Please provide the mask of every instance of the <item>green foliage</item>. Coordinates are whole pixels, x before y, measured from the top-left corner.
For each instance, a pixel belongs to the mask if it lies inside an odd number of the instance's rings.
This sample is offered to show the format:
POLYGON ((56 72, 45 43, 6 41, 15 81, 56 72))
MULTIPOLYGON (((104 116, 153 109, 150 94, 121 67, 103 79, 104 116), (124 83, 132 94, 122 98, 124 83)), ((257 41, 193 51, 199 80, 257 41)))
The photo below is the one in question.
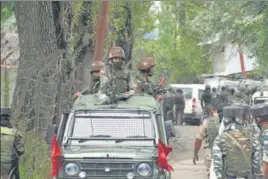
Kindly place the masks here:
POLYGON ((1 25, 8 19, 12 16, 14 15, 14 11, 13 9, 14 5, 14 1, 9 1, 11 2, 7 2, 9 3, 5 5, 2 5, 3 2, 1 2, 1 25))
POLYGON ((158 32, 159 38, 154 40, 140 39, 135 42, 135 55, 140 54, 140 48, 144 51, 143 55, 148 56, 154 57, 157 64, 155 74, 153 80, 157 83, 165 70, 168 69, 169 73, 168 79, 166 79, 166 83, 191 83, 195 80, 197 76, 203 73, 208 73, 212 71, 212 65, 211 60, 204 55, 207 53, 207 49, 198 45, 200 39, 195 36, 199 35, 192 30, 191 29, 188 23, 188 19, 192 19, 197 12, 193 11, 193 7, 198 10, 199 8, 194 3, 184 2, 163 2, 161 8, 162 6, 162 11, 157 13, 156 16, 159 22, 156 26, 158 32))
POLYGON ((45 142, 41 140, 32 133, 26 133, 22 136, 24 136, 25 148, 25 152, 26 152, 20 159, 20 177, 24 179, 48 179, 50 178, 51 164, 48 150, 48 146, 45 142))

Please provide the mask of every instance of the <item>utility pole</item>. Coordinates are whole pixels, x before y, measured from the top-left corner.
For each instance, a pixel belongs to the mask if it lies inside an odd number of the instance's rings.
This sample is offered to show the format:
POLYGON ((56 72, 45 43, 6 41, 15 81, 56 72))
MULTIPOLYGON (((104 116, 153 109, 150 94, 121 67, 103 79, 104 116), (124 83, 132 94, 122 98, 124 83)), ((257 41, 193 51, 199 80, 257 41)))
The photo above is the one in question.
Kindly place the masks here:
POLYGON ((241 44, 238 45, 239 49, 239 54, 240 60, 240 64, 242 75, 244 79, 247 77, 247 74, 245 70, 244 57, 243 51, 241 45, 241 44))

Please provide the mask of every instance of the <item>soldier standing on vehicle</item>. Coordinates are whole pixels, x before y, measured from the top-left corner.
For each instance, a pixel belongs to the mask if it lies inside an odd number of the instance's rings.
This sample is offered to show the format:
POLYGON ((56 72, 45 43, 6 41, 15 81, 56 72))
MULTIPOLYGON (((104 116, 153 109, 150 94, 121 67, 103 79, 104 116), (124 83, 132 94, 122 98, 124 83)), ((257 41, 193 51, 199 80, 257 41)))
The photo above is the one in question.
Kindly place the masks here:
POLYGON ((135 90, 135 84, 133 80, 129 71, 123 67, 124 62, 125 58, 125 54, 124 50, 121 47, 115 46, 110 49, 109 54, 108 65, 109 63, 109 71, 112 71, 111 77, 109 77, 113 79, 113 81, 115 88, 115 94, 119 96, 121 95, 122 96, 125 98, 127 98, 135 93, 134 88, 135 90))
POLYGON ((105 64, 101 61, 95 61, 91 63, 90 71, 92 79, 92 83, 91 88, 86 88, 80 92, 76 93, 74 98, 75 99, 77 98, 75 97, 82 95, 93 94, 98 92, 100 88, 100 81, 101 71, 104 70, 105 64))
POLYGON ((175 116, 177 120, 179 119, 179 121, 177 121, 177 124, 180 125, 182 124, 183 120, 184 111, 185 107, 185 103, 184 99, 183 92, 181 89, 177 89, 177 91, 175 93, 175 100, 174 98, 175 106, 175 116))
POLYGON ((154 72, 155 63, 153 59, 151 58, 145 58, 141 60, 137 68, 139 71, 141 76, 139 80, 138 78, 137 91, 139 93, 146 93, 155 97, 156 93, 156 87, 149 79, 150 76, 151 78, 154 72))
POLYGON ((215 173, 218 179, 235 179, 239 177, 250 179, 254 177, 256 179, 261 179, 262 177, 260 163, 260 152, 259 154, 260 146, 258 140, 254 139, 253 134, 253 130, 250 124, 250 119, 251 115, 250 106, 240 105, 242 106, 228 106, 223 108, 223 115, 224 129, 223 133, 219 133, 214 142, 212 150, 213 164, 215 173))
POLYGON ((203 110, 205 116, 208 116, 209 114, 209 110, 207 108, 208 105, 211 104, 212 96, 211 92, 211 88, 210 85, 206 85, 205 88, 205 90, 201 97, 201 106, 203 110))
POLYGON ((218 134, 219 121, 220 121, 218 116, 216 107, 209 105, 208 107, 212 115, 208 118, 205 119, 200 127, 199 131, 195 140, 194 150, 194 154, 193 161, 194 165, 196 165, 196 161, 198 161, 198 154, 202 144, 202 141, 205 140, 204 146, 205 156, 204 154, 205 159, 205 163, 207 172, 208 179, 210 175, 211 157, 211 150, 215 139, 218 134))
POLYGON ((268 178, 268 103, 262 103, 264 104, 259 104, 252 106, 252 113, 254 117, 256 122, 260 128, 261 129, 260 140, 261 144, 261 148, 262 164, 264 177, 265 179, 268 178))
POLYGON ((174 94, 172 93, 172 89, 170 86, 167 90, 167 92, 168 93, 164 94, 163 101, 163 105, 164 119, 165 121, 168 120, 168 113, 172 111, 174 106, 174 94))
POLYGON ((16 129, 11 125, 10 120, 11 113, 10 109, 6 108, 1 108, 1 177, 3 177, 3 179, 8 179, 8 178, 11 173, 12 169, 15 169, 14 174, 16 177, 16 179, 19 179, 19 164, 18 166, 19 161, 19 157, 24 154, 25 150, 24 146, 24 142, 22 136, 17 129, 16 129))

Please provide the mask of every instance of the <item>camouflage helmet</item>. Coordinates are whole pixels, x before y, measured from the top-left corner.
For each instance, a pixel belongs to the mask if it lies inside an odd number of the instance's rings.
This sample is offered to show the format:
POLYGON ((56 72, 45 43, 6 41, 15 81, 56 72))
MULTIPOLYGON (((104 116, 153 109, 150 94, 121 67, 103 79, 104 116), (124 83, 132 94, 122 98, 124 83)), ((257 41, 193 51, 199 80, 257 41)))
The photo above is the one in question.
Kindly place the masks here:
POLYGON ((110 59, 118 57, 125 59, 125 53, 123 49, 123 48, 116 46, 115 46, 111 48, 109 52, 109 57, 108 58, 110 59))
POLYGON ((93 61, 90 68, 90 72, 98 72, 104 67, 104 63, 101 61, 93 61))
POLYGON ((142 59, 139 64, 137 68, 139 70, 146 70, 150 68, 155 66, 155 60, 154 62, 153 58, 147 58, 149 57, 142 59))

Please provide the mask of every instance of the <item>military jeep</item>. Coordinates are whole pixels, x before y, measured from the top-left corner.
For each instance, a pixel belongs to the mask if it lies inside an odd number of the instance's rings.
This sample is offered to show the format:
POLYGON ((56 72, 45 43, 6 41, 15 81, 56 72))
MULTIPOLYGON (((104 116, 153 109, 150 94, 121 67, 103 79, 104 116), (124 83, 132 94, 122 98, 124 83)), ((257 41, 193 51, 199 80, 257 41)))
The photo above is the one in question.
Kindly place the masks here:
POLYGON ((86 95, 78 97, 75 102, 71 111, 67 114, 62 115, 61 119, 57 128, 57 139, 60 144, 62 151, 62 169, 56 178, 59 179, 76 179, 80 178, 93 179, 165 179, 171 179, 170 172, 160 169, 157 164, 158 154, 158 138, 167 145, 165 126, 160 105, 153 97, 145 94, 135 95, 126 100, 119 101, 115 104, 96 105, 95 95, 86 95))

